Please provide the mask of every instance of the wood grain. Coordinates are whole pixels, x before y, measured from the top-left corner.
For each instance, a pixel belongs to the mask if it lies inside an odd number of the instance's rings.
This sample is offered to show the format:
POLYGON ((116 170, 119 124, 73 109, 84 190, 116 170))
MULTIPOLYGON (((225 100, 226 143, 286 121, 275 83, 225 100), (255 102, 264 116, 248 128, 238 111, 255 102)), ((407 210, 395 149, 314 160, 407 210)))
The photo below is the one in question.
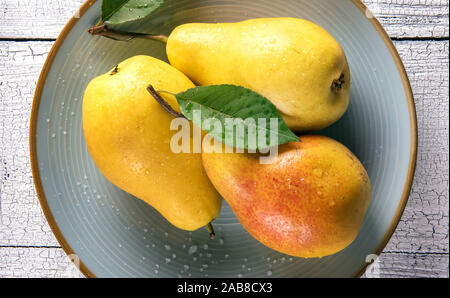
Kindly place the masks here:
POLYGON ((0 136, 1 182, 0 186, 1 202, 1 214, 0 245, 24 245, 51 246, 58 245, 42 213, 35 191, 30 167, 28 139, 29 120, 34 90, 40 71, 52 44, 51 42, 0 42, 0 117, 1 121, 0 136))
POLYGON ((6 248, 0 247, 0 278, 5 277, 22 277, 37 278, 43 277, 54 278, 73 278, 82 277, 82 275, 75 265, 71 261, 61 248, 49 248, 45 247, 37 248, 18 247, 14 248, 6 248))
POLYGON ((449 276, 449 254, 418 254, 410 253, 412 254, 400 253, 383 253, 375 262, 372 266, 375 265, 374 267, 369 267, 363 277, 372 278, 423 278, 427 277, 440 278, 444 278, 449 276))
POLYGON ((59 34, 63 27, 72 16, 75 15, 84 0, 0 0, 0 38, 23 39, 55 39, 59 34))
POLYGON ((449 21, 448 17, 449 13, 449 0, 363 0, 372 13, 380 22, 384 27, 390 36, 394 38, 436 38, 449 36, 449 21))
MULTIPOLYGON (((78 9, 85 0, 0 0, 0 38, 7 39, 55 39, 70 17, 76 14, 78 9)), ((380 21, 392 38, 406 38, 427 37, 440 38, 449 36, 448 0, 363 0, 370 10, 380 21)))

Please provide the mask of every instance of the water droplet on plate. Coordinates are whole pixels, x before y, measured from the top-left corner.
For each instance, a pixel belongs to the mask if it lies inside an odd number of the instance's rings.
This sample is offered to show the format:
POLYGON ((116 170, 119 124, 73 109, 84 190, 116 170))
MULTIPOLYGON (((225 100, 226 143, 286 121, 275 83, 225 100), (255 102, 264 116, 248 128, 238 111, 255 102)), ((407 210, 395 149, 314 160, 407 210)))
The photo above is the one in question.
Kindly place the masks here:
POLYGON ((191 255, 195 253, 197 251, 198 247, 195 245, 194 245, 190 247, 188 251, 189 254, 191 255))

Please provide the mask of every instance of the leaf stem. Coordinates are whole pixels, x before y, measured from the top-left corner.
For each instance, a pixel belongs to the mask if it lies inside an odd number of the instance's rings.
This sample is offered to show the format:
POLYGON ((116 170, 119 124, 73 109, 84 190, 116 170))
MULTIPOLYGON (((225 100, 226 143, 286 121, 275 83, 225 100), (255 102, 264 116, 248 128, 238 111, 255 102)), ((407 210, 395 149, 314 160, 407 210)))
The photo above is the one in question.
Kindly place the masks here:
POLYGON ((158 41, 163 43, 167 43, 168 37, 164 35, 155 35, 142 33, 130 32, 124 32, 111 29, 106 26, 108 25, 104 23, 99 25, 94 26, 88 29, 88 33, 92 35, 96 35, 106 37, 114 40, 121 41, 125 41, 127 42, 132 40, 135 38, 140 38, 158 41))
POLYGON ((147 88, 148 91, 154 98, 163 108, 165 110, 172 115, 177 118, 186 118, 183 114, 179 113, 172 108, 156 91, 152 85, 149 85, 147 88))

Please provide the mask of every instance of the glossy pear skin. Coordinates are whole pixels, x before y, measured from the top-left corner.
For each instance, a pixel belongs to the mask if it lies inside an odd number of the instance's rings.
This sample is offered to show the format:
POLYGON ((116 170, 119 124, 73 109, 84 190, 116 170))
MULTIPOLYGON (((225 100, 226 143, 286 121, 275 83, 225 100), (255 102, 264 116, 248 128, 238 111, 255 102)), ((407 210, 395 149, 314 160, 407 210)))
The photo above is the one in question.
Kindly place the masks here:
POLYGON ((175 28, 169 37, 166 50, 170 63, 199 85, 232 84, 247 87, 269 99, 281 113, 289 128, 295 131, 308 131, 322 129, 337 121, 344 113, 348 107, 350 94, 350 72, 345 53, 340 45, 327 31, 315 24, 298 18, 261 18, 235 23, 225 23, 209 24, 197 23, 185 24, 175 28), (342 77, 342 83, 339 88, 333 83, 342 77))
POLYGON ((273 164, 261 165, 256 154, 235 154, 203 153, 202 157, 204 166, 209 177, 216 188, 228 203, 243 226, 251 235, 265 245, 275 250, 289 255, 306 258, 321 257, 333 254, 345 248, 357 237, 371 198, 371 187, 368 175, 361 163, 345 146, 327 137, 311 135, 301 136, 301 142, 293 142, 280 146, 278 159, 273 164))
MULTIPOLYGON (((201 154, 173 153, 170 147, 170 140, 177 131, 170 130, 170 124, 174 117, 164 111, 146 89, 150 83, 157 90, 164 90, 175 94, 195 86, 188 78, 167 63, 149 56, 135 56, 119 64, 117 73, 109 72, 92 80, 86 88, 83 101, 83 124, 85 139, 90 155, 101 172, 111 183, 151 205, 157 210, 171 223, 179 228, 192 231, 206 225, 219 215, 221 204, 220 197, 208 179, 202 165, 201 154)), ((173 95, 161 94, 170 105, 179 111, 178 105, 173 95)))

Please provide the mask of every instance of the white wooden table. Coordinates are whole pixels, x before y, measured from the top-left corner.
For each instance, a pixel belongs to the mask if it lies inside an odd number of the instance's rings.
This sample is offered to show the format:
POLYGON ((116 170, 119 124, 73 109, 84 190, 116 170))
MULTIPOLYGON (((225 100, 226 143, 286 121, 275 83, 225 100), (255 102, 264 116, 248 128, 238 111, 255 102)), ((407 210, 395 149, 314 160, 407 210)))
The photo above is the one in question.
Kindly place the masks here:
MULTIPOLYGON (((363 0, 391 36, 405 64, 413 88, 419 123, 419 145, 417 169, 409 202, 395 233, 379 259, 381 276, 386 277, 449 277, 449 71, 449 0, 363 0)), ((74 268, 53 235, 42 213, 34 188, 30 167, 28 144, 29 119, 34 89, 40 70, 55 39, 68 19, 77 11, 84 0, 0 0, 0 216, 0 277, 56 277, 73 276, 74 268)))

